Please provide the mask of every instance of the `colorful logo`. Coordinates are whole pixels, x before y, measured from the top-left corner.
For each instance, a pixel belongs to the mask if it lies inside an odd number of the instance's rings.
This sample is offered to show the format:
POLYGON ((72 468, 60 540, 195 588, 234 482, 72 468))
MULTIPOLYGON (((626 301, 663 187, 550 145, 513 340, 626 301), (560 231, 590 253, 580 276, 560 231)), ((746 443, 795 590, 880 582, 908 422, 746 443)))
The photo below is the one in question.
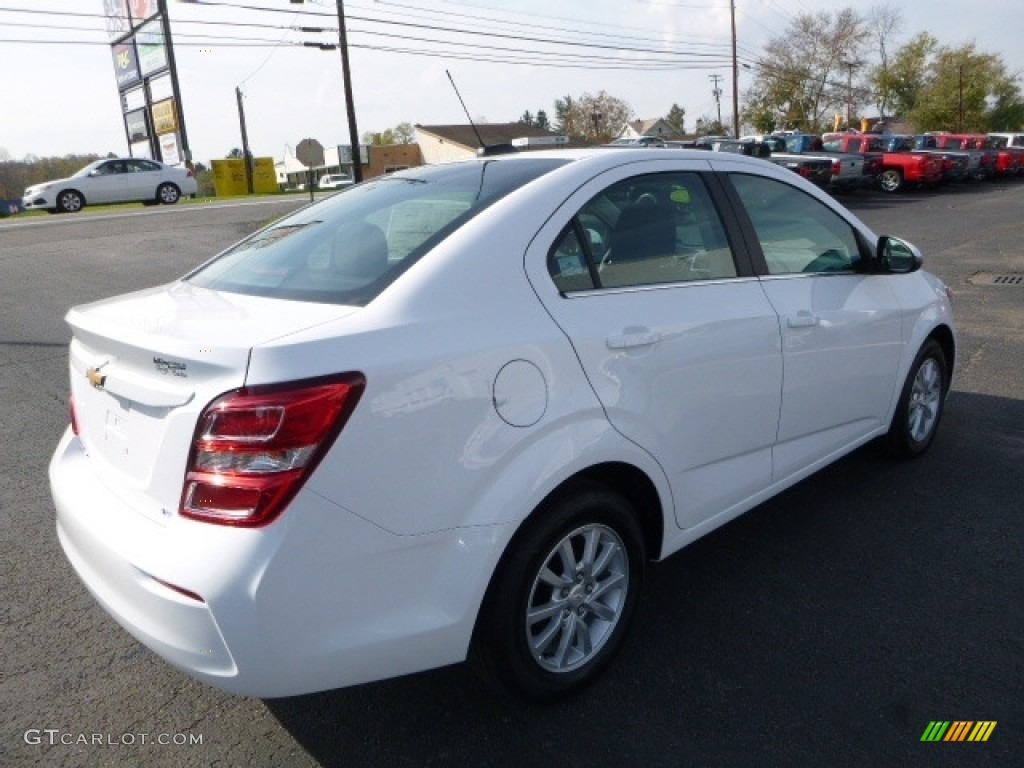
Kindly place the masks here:
POLYGON ((987 741, 995 728, 997 721, 930 721, 919 741, 926 742, 935 742, 939 741, 958 742, 968 741, 975 742, 987 741))

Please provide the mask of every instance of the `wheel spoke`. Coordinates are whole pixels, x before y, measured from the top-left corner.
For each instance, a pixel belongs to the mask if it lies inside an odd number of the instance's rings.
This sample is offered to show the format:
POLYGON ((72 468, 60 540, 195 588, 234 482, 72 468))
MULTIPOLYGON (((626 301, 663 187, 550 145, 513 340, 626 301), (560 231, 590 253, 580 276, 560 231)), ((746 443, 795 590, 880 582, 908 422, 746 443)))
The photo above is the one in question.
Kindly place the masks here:
POLYGON ((608 622, 613 622, 617 614, 616 609, 601 602, 594 601, 587 604, 588 610, 596 616, 601 619, 608 622))
POLYGON ((571 581, 576 571, 577 563, 570 538, 568 537, 563 540, 559 549, 559 556, 563 565, 563 575, 571 581))
POLYGON ((571 642, 576 631, 576 614, 570 613, 566 621, 566 626, 562 626, 562 631, 555 657, 556 668, 565 668, 569 652, 571 648, 571 642))
POLYGON ((592 529, 587 531, 584 537, 585 544, 582 558, 583 572, 584 578, 591 578, 595 572, 594 563, 594 558, 598 547, 600 536, 600 532, 596 529, 592 529))
POLYGON ((574 629, 575 639, 574 646, 586 657, 592 653, 593 649, 592 639, 590 633, 590 629, 582 619, 574 619, 574 629))
POLYGON ((620 552, 618 545, 612 541, 608 541, 603 548, 598 561, 595 565, 593 571, 595 578, 600 576, 607 569, 609 561, 620 552))
POLYGON ((530 610, 527 615, 527 623, 531 626, 539 622, 560 614, 565 607, 565 600, 554 600, 543 606, 530 610))
POLYGON ((557 617, 550 620, 549 625, 538 635, 531 640, 531 647, 535 657, 540 658, 558 634, 561 627, 561 619, 557 617))
POLYGON ((557 589, 571 587, 574 582, 571 576, 555 574, 549 567, 545 566, 538 577, 539 581, 549 585, 557 589))

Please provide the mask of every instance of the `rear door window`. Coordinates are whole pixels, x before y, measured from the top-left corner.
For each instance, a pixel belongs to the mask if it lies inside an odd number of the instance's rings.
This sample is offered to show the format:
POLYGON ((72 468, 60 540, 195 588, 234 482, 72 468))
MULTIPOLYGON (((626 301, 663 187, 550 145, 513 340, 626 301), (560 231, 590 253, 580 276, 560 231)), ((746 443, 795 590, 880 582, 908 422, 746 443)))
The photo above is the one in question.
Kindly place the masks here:
POLYGON ((717 211, 700 175, 687 171, 633 177, 608 187, 585 204, 555 242, 549 254, 548 269, 555 284, 562 293, 601 288, 619 288, 735 277, 737 273, 732 251, 717 211))

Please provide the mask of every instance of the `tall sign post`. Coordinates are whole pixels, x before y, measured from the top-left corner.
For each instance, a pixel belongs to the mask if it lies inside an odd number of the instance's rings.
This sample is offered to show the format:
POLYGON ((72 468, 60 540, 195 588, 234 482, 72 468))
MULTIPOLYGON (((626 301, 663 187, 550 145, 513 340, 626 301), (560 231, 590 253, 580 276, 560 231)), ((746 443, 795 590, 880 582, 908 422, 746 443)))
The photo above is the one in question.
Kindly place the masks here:
POLYGON ((315 177, 313 173, 313 167, 324 166, 325 158, 323 146, 315 139, 308 138, 300 141, 296 147, 295 157, 301 163, 307 167, 307 184, 310 194, 310 202, 313 202, 314 196, 314 183, 315 177))
POLYGON ((192 162, 177 77, 166 0, 103 0, 106 23, 130 155, 155 158, 171 165, 187 164, 192 162))

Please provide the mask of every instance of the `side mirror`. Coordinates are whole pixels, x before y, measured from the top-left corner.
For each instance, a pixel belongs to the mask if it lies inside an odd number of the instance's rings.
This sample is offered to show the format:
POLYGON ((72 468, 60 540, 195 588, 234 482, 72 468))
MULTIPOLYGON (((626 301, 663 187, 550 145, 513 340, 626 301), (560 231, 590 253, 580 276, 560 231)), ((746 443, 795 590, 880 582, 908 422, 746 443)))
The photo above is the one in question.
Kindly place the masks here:
POLYGON ((902 274, 910 273, 919 270, 923 264, 923 257, 919 249, 911 243, 892 236, 884 235, 879 238, 876 248, 876 264, 879 272, 883 273, 902 274))

